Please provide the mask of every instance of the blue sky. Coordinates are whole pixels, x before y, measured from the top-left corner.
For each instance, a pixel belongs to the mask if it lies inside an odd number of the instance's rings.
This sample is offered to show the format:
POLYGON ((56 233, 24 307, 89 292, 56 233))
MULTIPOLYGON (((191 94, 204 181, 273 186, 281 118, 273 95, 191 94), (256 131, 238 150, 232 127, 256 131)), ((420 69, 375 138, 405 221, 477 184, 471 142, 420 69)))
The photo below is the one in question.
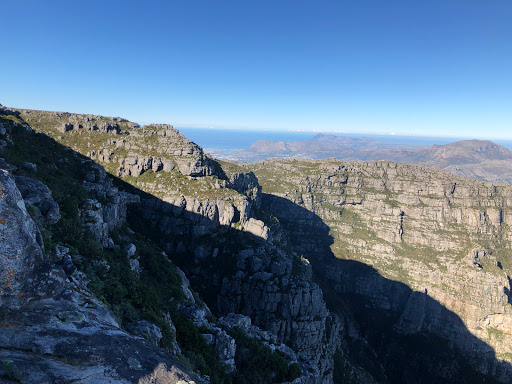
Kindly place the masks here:
POLYGON ((120 116, 142 123, 164 122, 185 126, 255 129, 302 130, 512 139, 512 1, 504 0, 312 1, 293 0, 179 1, 89 1, 2 0, 0 30, 2 39, 0 102, 7 106, 120 116))

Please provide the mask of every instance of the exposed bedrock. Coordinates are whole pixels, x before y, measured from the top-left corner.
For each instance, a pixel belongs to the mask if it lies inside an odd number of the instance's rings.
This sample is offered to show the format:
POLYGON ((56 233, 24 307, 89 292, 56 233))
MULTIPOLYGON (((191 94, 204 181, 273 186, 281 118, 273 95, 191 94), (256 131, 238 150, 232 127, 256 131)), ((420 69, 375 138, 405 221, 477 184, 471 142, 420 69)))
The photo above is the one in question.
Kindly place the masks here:
MULTIPOLYGON (((168 355, 165 351, 123 331, 110 311, 91 294, 79 273, 71 271, 66 272, 48 259, 44 252, 41 235, 25 206, 25 202, 12 177, 4 170, 0 170, 0 272, 1 280, 0 303, 0 357, 3 363, 0 373, 2 378, 16 377, 19 382, 35 383, 73 382, 118 383, 147 383, 151 382, 182 383, 193 382, 194 377, 168 355)), ((32 181, 39 191, 46 191, 38 182, 32 181)), ((23 187, 30 182, 22 178, 23 187)))
POLYGON ((509 362, 512 351, 512 313, 509 276, 511 268, 510 225, 512 218, 512 188, 459 178, 444 172, 422 167, 384 162, 344 163, 333 161, 284 161, 262 162, 255 171, 257 176, 272 169, 275 179, 261 178, 264 192, 274 192, 263 196, 263 207, 277 216, 296 248, 309 257, 322 282, 339 293, 357 294, 369 299, 376 308, 395 313, 393 331, 405 335, 430 333, 449 341, 463 352, 477 371, 497 377, 505 383, 512 377, 512 370, 509 362))

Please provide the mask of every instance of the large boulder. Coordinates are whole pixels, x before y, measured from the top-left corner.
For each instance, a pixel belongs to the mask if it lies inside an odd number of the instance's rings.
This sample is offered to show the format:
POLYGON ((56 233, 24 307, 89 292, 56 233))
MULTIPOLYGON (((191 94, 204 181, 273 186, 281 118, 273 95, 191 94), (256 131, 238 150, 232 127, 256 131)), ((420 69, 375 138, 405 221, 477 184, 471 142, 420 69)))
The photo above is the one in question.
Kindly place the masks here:
POLYGON ((60 213, 58 204, 53 200, 51 191, 46 185, 39 181, 31 178, 20 176, 15 176, 15 182, 24 200, 25 204, 35 207, 36 212, 31 212, 45 224, 55 224, 60 218, 60 213))

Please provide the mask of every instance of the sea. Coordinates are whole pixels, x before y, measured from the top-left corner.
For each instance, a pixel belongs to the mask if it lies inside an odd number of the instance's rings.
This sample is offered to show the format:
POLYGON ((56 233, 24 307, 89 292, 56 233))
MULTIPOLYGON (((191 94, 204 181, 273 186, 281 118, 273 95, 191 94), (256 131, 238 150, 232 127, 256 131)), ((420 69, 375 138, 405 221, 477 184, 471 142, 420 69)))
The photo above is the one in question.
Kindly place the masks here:
MULTIPOLYGON (((234 150, 241 150, 246 149, 259 140, 292 142, 309 140, 321 132, 283 131, 266 131, 226 129, 197 128, 185 127, 174 127, 181 131, 185 136, 203 148, 208 152, 208 150, 224 151, 227 153, 234 150)), ((352 138, 369 137, 388 144, 399 144, 415 146, 427 146, 436 144, 442 145, 451 143, 465 139, 462 138, 432 137, 390 135, 361 134, 353 133, 342 133, 324 132, 322 133, 352 138)), ((498 140, 490 140, 511 150, 512 150, 512 141, 498 140)))

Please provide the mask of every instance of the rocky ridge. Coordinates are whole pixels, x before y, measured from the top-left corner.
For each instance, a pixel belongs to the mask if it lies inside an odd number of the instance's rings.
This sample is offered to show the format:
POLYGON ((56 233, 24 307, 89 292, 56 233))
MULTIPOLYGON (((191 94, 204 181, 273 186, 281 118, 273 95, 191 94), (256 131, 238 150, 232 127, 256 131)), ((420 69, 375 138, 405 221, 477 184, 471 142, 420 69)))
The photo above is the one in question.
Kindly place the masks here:
POLYGON ((397 314, 394 330, 400 334, 432 333, 455 344, 480 372, 496 376, 505 382, 512 376, 510 363, 496 363, 494 352, 502 361, 511 362, 512 312, 510 295, 511 251, 510 245, 512 216, 512 189, 507 186, 498 186, 457 177, 448 173, 424 167, 386 162, 360 162, 276 160, 256 164, 252 167, 266 192, 263 205, 275 214, 283 225, 289 228, 292 237, 302 251, 315 255, 311 260, 315 269, 340 293, 353 293, 365 296, 377 307, 397 314), (368 273, 352 273, 350 261, 373 267, 368 273), (443 310, 428 298, 432 298, 448 311, 443 310), (397 281, 406 284, 401 286, 388 281, 397 281), (468 337, 467 330, 476 337, 468 337))
MULTIPOLYGON (((101 163, 109 173, 120 176, 127 184, 115 184, 137 196, 119 200, 131 204, 126 215, 128 226, 117 239, 109 229, 109 215, 104 193, 114 187, 108 181, 84 204, 85 218, 94 218, 89 227, 103 248, 115 250, 118 243, 126 252, 133 272, 144 278, 144 259, 130 234, 132 230, 157 242, 190 279, 191 287, 182 276, 180 292, 188 299, 178 306, 181 314, 203 330, 202 337, 226 365, 233 367, 233 324, 300 365, 303 373, 295 383, 394 382, 399 361, 392 361, 393 350, 383 350, 369 329, 379 329, 374 319, 388 319, 391 325, 385 332, 393 340, 403 336, 434 335, 450 342, 449 355, 426 362, 412 358, 408 348, 395 350, 397 358, 420 364, 416 380, 433 371, 440 382, 455 383, 466 370, 472 375, 478 371, 506 381, 510 376, 510 366, 498 360, 508 358, 508 259, 494 249, 496 239, 505 239, 508 197, 505 187, 490 188, 488 184, 455 179, 449 174, 425 168, 384 163, 344 164, 336 162, 271 161, 247 167, 215 162, 185 140, 168 126, 124 126, 118 130, 83 129, 78 126, 63 132, 57 128, 70 116, 54 118, 51 111, 26 123, 27 113, 17 110, 23 130, 54 139, 101 163), (470 357, 471 366, 464 365, 464 358, 454 357, 458 351, 478 351, 480 359, 470 357), (470 297, 482 287, 491 294, 479 294, 476 315, 470 297), (152 167, 157 158, 172 161, 174 168, 152 167), (190 291, 192 285, 206 304, 190 291), (359 261, 356 267, 339 261, 359 261), (180 142, 193 147, 180 151, 180 142), (474 230, 474 237, 465 238, 468 230, 474 230), (146 129, 147 137, 137 132, 146 129), (366 305, 357 304, 362 297, 366 305)), ((139 322, 131 330, 155 342, 165 328, 139 322)), ((83 175, 85 182, 104 184, 106 179, 97 171, 83 175)), ((116 211, 124 218, 125 207, 116 211)))
MULTIPOLYGON (((203 339, 215 350, 220 362, 231 370, 235 369, 236 347, 235 340, 227 332, 233 328, 233 317, 242 316, 235 324, 273 350, 286 357, 288 364, 302 367, 302 376, 296 379, 296 383, 328 383, 332 381, 333 355, 340 343, 339 330, 344 326, 336 316, 330 314, 323 301, 321 288, 310 281, 311 271, 307 264, 298 267, 300 274, 293 267, 295 257, 272 245, 269 241, 270 228, 252 215, 260 203, 260 187, 252 172, 230 172, 228 176, 215 162, 202 164, 206 169, 201 176, 182 175, 179 165, 168 174, 191 185, 208 185, 209 196, 203 196, 192 188, 192 194, 185 194, 179 184, 166 189, 164 200, 130 187, 130 194, 119 190, 101 167, 83 158, 83 180, 80 185, 87 191, 79 210, 80 221, 101 248, 116 252, 120 245, 126 252, 132 272, 143 278, 144 263, 135 244, 128 243, 131 229, 121 230, 121 238, 111 235, 127 220, 134 229, 140 224, 150 230, 147 236, 158 235, 167 254, 173 255, 173 260, 187 259, 192 263, 182 262, 183 268, 193 281, 203 280, 199 294, 217 289, 218 295, 212 300, 206 300, 209 306, 213 306, 215 314, 232 320, 217 323, 206 305, 193 294, 183 272, 181 293, 187 299, 178 306, 179 313, 201 329, 203 339), (226 268, 221 261, 229 257, 234 261, 235 268, 226 268), (127 213, 127 205, 135 213, 127 213), (227 241, 223 237, 233 238, 227 241)), ((58 245, 55 249, 54 261, 70 275, 79 273, 73 263, 91 265, 85 269, 108 271, 113 268, 109 261, 90 262, 82 255, 70 255, 71 249, 58 245)), ((142 336, 158 346, 162 342, 163 328, 140 320, 127 327, 133 334, 142 336)), ((123 131, 107 130, 68 129, 63 133, 51 125, 41 138, 49 139, 47 135, 99 135, 108 137, 127 136, 123 131)), ((28 126, 25 133, 35 140, 42 131, 35 120, 29 125, 23 120, 25 114, 21 113, 10 129, 19 133, 19 126, 28 126)), ((148 170, 138 175, 123 175, 133 185, 140 186, 139 181, 146 175, 167 173, 162 169, 156 171, 148 170)), ((172 144, 179 135, 173 131, 161 137, 169 137, 172 144)), ((202 159, 202 151, 191 153, 202 159)), ((175 344, 174 353, 179 353, 180 347, 175 344)), ((59 159, 64 163, 69 163, 69 159, 59 159)), ((154 128, 168 130, 169 126, 154 128)), ((126 164, 124 159, 116 164, 126 164)), ((93 150, 88 153, 93 158, 93 150)), ((154 192, 150 187, 146 192, 154 192)), ((172 321, 167 325, 172 329, 172 321)), ((183 160, 178 158, 176 164, 183 160)))

